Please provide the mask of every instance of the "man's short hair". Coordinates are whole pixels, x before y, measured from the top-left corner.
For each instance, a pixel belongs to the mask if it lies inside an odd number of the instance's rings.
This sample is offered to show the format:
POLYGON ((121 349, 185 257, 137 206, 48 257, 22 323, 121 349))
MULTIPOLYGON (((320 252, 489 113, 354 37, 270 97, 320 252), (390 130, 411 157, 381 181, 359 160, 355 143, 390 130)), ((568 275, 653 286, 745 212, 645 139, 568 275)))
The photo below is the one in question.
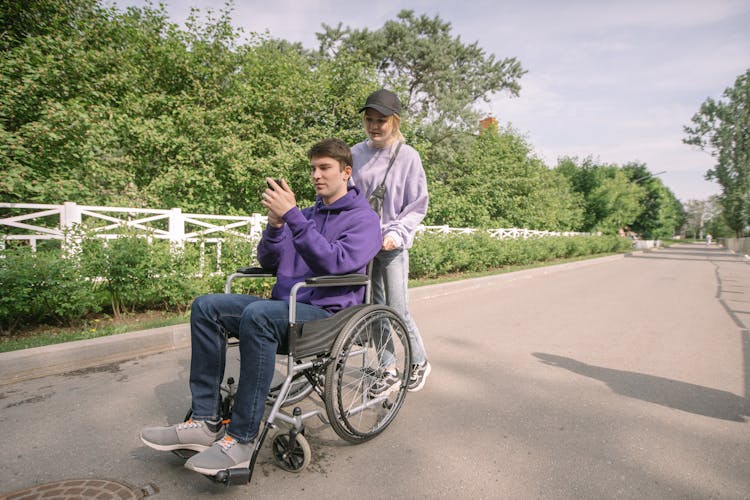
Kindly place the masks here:
POLYGON ((336 138, 329 138, 320 141, 314 144, 307 153, 308 159, 323 157, 329 157, 338 161, 341 169, 352 164, 352 156, 351 151, 347 144, 336 138))

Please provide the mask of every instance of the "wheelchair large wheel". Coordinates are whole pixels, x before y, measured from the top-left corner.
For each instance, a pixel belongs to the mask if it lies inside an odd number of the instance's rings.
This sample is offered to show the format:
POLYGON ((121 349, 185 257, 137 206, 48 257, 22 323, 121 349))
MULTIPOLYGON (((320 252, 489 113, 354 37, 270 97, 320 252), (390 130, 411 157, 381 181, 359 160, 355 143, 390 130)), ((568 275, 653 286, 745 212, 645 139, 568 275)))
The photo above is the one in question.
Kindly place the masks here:
POLYGON ((393 421, 406 396, 411 360, 410 346, 406 327, 397 313, 391 308, 381 305, 370 305, 361 309, 347 322, 338 335, 331 350, 331 361, 326 370, 325 383, 325 402, 328 419, 337 435, 347 441, 354 443, 364 442, 378 435, 393 421), (395 371, 395 382, 383 391, 383 380, 388 371, 395 371))

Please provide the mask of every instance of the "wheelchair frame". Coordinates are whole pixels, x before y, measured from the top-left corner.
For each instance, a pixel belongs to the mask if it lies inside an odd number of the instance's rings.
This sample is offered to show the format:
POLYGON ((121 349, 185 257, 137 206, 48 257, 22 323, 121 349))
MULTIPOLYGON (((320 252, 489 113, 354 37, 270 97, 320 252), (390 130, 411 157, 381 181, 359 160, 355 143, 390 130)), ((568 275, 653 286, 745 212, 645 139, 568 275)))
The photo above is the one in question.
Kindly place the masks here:
MULTIPOLYGON (((351 443, 364 442, 377 436, 392 422, 403 403, 407 392, 411 354, 407 330, 402 318, 390 307, 371 303, 371 263, 366 274, 354 274, 313 277, 294 285, 290 293, 288 347, 286 351, 286 375, 280 386, 272 387, 267 402, 271 408, 257 437, 248 467, 226 469, 209 478, 226 486, 249 483, 260 451, 269 432, 277 429, 272 444, 272 453, 277 465, 290 472, 301 472, 311 461, 311 449, 305 437, 304 421, 313 416, 330 425, 338 436, 351 443), (325 319, 309 321, 300 324, 296 323, 297 293, 302 287, 327 287, 332 286, 365 286, 365 304, 347 308, 325 319), (393 358, 400 381, 381 394, 373 394, 374 385, 387 369, 383 360, 393 358), (290 414, 281 409, 304 399, 313 391, 325 403, 325 413, 319 408, 304 412, 296 405, 290 414), (302 376, 310 386, 290 395, 293 383, 302 376), (280 432, 277 420, 291 427, 287 433, 280 432)), ((272 278, 274 273, 255 267, 245 267, 227 277, 224 293, 231 293, 232 282, 238 278, 272 278)), ((236 388, 231 376, 222 388, 222 406, 227 412, 231 408, 236 388)))

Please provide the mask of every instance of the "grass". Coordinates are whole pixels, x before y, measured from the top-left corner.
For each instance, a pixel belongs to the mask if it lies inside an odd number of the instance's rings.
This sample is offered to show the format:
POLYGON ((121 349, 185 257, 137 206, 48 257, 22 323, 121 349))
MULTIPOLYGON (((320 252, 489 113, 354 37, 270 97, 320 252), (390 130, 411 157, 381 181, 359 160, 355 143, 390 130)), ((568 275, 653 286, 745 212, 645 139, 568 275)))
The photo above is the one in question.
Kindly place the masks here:
POLYGON ((189 321, 189 317, 183 313, 160 311, 148 311, 140 313, 131 313, 124 315, 117 319, 106 316, 88 320, 82 325, 67 327, 56 327, 45 325, 25 331, 17 335, 5 337, 0 337, 0 352, 7 352, 17 350, 114 335, 130 332, 180 324, 189 321))
MULTIPOLYGON (((31 329, 20 334, 6 337, 0 337, 0 352, 6 352, 79 340, 89 339, 185 323, 189 321, 189 315, 185 313, 162 311, 147 311, 140 313, 131 313, 123 315, 117 319, 107 316, 87 320, 83 326, 63 327, 55 327, 47 325, 31 329)), ((430 279, 418 279, 410 280, 409 284, 412 288, 480 277, 503 274, 517 271, 591 259, 615 254, 609 253, 543 262, 525 265, 510 266, 480 272, 458 273, 430 279)))

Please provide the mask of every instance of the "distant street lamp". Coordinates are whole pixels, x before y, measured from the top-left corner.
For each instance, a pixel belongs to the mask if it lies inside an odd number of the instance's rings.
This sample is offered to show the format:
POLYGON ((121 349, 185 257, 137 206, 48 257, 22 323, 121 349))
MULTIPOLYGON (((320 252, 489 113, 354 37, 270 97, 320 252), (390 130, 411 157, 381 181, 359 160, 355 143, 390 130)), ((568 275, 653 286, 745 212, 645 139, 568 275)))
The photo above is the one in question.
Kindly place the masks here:
POLYGON ((640 178, 634 180, 631 182, 636 183, 646 179, 650 178, 666 173, 666 171, 661 171, 653 174, 649 173, 649 174, 640 178))

